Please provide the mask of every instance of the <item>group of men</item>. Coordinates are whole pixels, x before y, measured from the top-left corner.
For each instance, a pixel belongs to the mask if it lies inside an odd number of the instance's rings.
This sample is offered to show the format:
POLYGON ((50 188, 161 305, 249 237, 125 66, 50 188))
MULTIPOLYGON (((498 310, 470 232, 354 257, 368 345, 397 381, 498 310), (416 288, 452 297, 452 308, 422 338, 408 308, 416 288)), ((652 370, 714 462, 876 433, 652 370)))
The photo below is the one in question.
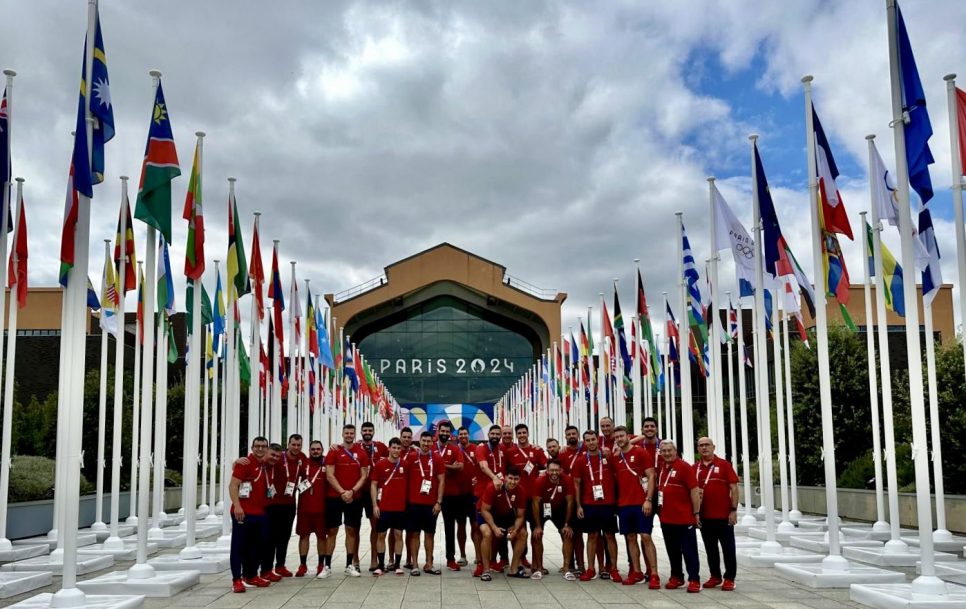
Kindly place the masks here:
POLYGON ((302 451, 302 436, 292 434, 285 448, 259 437, 254 440, 251 454, 235 462, 229 487, 232 520, 231 565, 234 592, 245 592, 247 587, 265 587, 286 577, 305 577, 311 538, 315 534, 318 559, 315 576, 326 579, 332 575, 331 559, 340 527, 345 529, 346 577, 360 577, 360 534, 363 516, 370 522, 370 574, 441 574, 433 560, 438 515, 443 516, 446 568, 456 572, 468 565, 467 539, 474 545, 474 576, 490 582, 493 573, 507 572, 508 577, 540 579, 545 575, 543 537, 551 522, 561 536, 563 576, 567 581, 605 579, 626 585, 645 583, 653 590, 662 586, 652 534, 655 515, 659 518, 672 573, 663 587, 697 593, 703 588, 734 590, 736 569, 734 531, 738 502, 738 478, 729 462, 715 455, 711 439, 698 439, 699 460, 694 466, 681 459, 673 442, 658 439, 656 420, 644 418, 640 436, 604 417, 598 431, 566 427, 564 443, 548 438, 545 449, 530 442, 528 426, 490 426, 485 443, 474 444, 466 427, 459 428, 455 437, 450 421, 439 422, 434 433, 422 431, 416 443, 408 426, 386 444, 375 440, 371 422, 360 425, 361 441, 356 441, 356 426, 344 425, 341 442, 326 449, 320 441, 311 441, 308 458, 302 451), (294 574, 284 566, 293 523, 299 539, 300 564, 294 574), (696 530, 701 529, 711 577, 701 585, 696 530), (623 536, 628 560, 626 576, 619 572, 616 534, 623 536), (419 565, 420 548, 425 560, 419 565))

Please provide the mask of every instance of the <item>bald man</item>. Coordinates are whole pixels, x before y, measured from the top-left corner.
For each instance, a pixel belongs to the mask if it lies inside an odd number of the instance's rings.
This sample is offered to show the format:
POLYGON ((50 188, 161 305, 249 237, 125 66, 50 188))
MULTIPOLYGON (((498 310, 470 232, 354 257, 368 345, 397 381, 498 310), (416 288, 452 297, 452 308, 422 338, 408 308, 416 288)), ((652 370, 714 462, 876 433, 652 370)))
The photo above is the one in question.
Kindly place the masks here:
POLYGON ((715 446, 710 438, 702 437, 696 442, 700 460, 697 465, 697 481, 701 496, 701 509, 702 537, 707 555, 710 577, 704 584, 703 588, 713 588, 721 585, 723 591, 731 591, 735 590, 736 558, 734 526, 737 521, 737 507, 739 499, 738 483, 739 479, 732 466, 728 461, 715 455, 715 446), (723 555, 725 569, 722 577, 720 560, 723 555))
POLYGON ((666 440, 660 444, 660 453, 665 465, 658 476, 658 495, 659 515, 671 572, 671 576, 665 585, 665 589, 678 589, 686 584, 688 593, 697 593, 701 591, 699 576, 700 567, 695 529, 701 527, 700 511, 701 499, 694 468, 679 457, 676 446, 673 442, 666 440), (687 571, 687 580, 682 567, 682 557, 687 571))

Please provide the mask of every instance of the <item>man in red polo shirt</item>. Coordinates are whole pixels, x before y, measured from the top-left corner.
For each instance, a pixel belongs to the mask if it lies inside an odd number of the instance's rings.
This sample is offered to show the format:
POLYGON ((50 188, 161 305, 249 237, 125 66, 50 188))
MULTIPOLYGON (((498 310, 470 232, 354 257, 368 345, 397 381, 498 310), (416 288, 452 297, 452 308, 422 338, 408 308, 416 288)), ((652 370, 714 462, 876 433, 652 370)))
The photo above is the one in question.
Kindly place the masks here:
MULTIPOLYGON (((573 425, 567 425, 564 436, 566 445, 560 450, 558 459, 561 463, 563 473, 572 476, 572 471, 579 457, 585 452, 585 448, 580 439, 579 429, 573 425)), ((574 533, 573 555, 565 560, 565 568, 579 575, 584 571, 584 548, 583 529, 581 520, 575 518, 573 523, 574 533)))
MULTIPOLYGON (((548 459, 542 447, 532 444, 529 440, 529 429, 526 424, 521 423, 513 427, 517 442, 508 452, 511 456, 510 463, 521 471, 521 486, 528 499, 532 497, 534 484, 541 473, 546 470, 548 459)), ((538 521, 534 519, 533 511, 528 509, 526 513, 526 521, 529 525, 531 530, 531 544, 533 544, 532 531, 536 526, 538 521)), ((522 561, 523 567, 532 568, 526 558, 526 549, 522 561)))
POLYGON ((386 535, 390 530, 395 537, 394 547, 399 549, 400 554, 403 546, 402 532, 406 524, 406 511, 409 467, 404 464, 400 456, 402 446, 399 438, 392 438, 389 442, 389 453, 387 458, 381 460, 372 467, 370 478, 370 500, 377 522, 377 543, 374 547, 378 558, 377 569, 374 574, 378 576, 393 569, 396 575, 404 575, 399 556, 390 555, 389 564, 385 563, 386 543, 386 535))
POLYGON ((463 518, 456 521, 457 539, 461 558, 457 563, 460 567, 468 565, 466 549, 467 532, 465 527, 468 521, 470 529, 470 538, 478 561, 480 553, 480 531, 475 517, 476 513, 476 498, 474 494, 477 479, 480 474, 475 459, 475 452, 476 446, 470 442, 470 436, 468 428, 461 426, 457 432, 458 436, 456 446, 460 451, 464 461, 464 466, 458 477, 459 499, 463 506, 463 518))
MULTIPOLYGON (((475 450, 475 458, 479 471, 474 493, 477 498, 481 498, 486 489, 491 484, 498 490, 502 487, 507 466, 507 458, 502 449, 501 438, 502 430, 500 425, 492 425, 488 431, 488 441, 477 446, 475 450)), ((473 577, 480 577, 485 571, 483 561, 477 564, 473 577)), ((480 504, 478 500, 476 504, 477 522, 480 523, 479 514, 480 504)), ((505 567, 497 562, 497 566, 505 567)), ((482 526, 481 528, 481 543, 482 541, 482 526)), ((489 555, 487 559, 493 559, 489 555)))
POLYGON ((420 541, 420 534, 422 532, 426 558, 422 571, 429 574, 438 575, 442 572, 433 565, 434 541, 437 518, 441 510, 445 487, 445 468, 442 460, 433 449, 433 436, 429 431, 423 431, 420 436, 419 449, 411 453, 405 463, 408 473, 407 545, 413 561, 411 575, 419 577, 418 561, 420 541))
POLYGON ((700 457, 696 474, 698 485, 701 490, 701 530, 711 576, 704 584, 704 588, 713 588, 720 584, 725 592, 735 590, 736 558, 734 527, 737 521, 737 507, 739 499, 738 477, 730 463, 714 454, 715 446, 709 437, 703 437, 698 440, 697 446, 700 457), (720 556, 718 548, 719 544, 724 557, 725 571, 722 579, 720 556))
POLYGON ((482 556, 480 581, 491 581, 490 564, 494 549, 494 542, 506 539, 513 544, 510 573, 511 577, 524 577, 521 573, 520 560, 526 541, 526 532, 524 528, 524 514, 527 500, 519 487, 520 472, 512 467, 505 472, 505 485, 503 479, 498 486, 494 479, 488 483, 480 498, 478 505, 479 514, 477 520, 481 528, 482 538, 481 546, 482 556))
MULTIPOLYGON (((630 440, 632 444, 640 446, 646 452, 646 460, 649 466, 654 466, 656 479, 658 477, 665 461, 660 457, 660 440, 657 436, 658 427, 656 419, 652 417, 645 417, 642 422, 642 435, 636 436, 630 440)), ((641 544, 647 570, 644 574, 648 577, 650 589, 660 589, 660 578, 657 574, 657 557, 656 548, 650 533, 641 534, 641 544)), ((645 515, 645 519, 648 523, 649 528, 653 529, 653 522, 656 511, 656 486, 652 485, 650 495, 652 510, 650 515, 645 515)))
POLYGON ((326 566, 326 540, 325 511, 326 483, 325 466, 323 460, 323 444, 317 440, 310 443, 309 456, 300 471, 297 484, 298 500, 296 531, 299 538, 300 565, 295 573, 295 577, 304 577, 307 572, 307 559, 311 534, 316 535, 317 551, 319 560, 316 575, 320 575, 326 566))
MULTIPOLYGON (((463 454, 456 442, 452 442, 452 423, 448 420, 441 420, 437 426, 437 439, 432 449, 442 460, 445 470, 445 484, 442 511, 444 527, 446 563, 447 568, 452 571, 458 571, 462 568, 456 561, 456 530, 457 522, 463 525, 467 516, 465 502, 462 495, 463 491, 461 484, 464 467, 464 459, 463 454)), ((463 533, 463 542, 465 550, 465 527, 463 533)))
MULTIPOLYGON (((575 491, 572 479, 563 472, 559 460, 553 459, 547 463, 546 472, 538 477, 533 486, 530 510, 536 523, 533 532, 533 569, 531 578, 538 580, 543 578, 543 538, 545 525, 550 521, 554 524, 561 536, 563 555, 568 558, 572 554, 573 532, 571 524, 574 518, 574 499, 575 491)), ((576 578, 572 571, 568 569, 563 577, 568 581, 574 581, 576 578)))
POLYGON ((296 488, 300 471, 306 459, 302 449, 302 435, 293 434, 289 437, 287 448, 281 455, 274 467, 272 477, 274 487, 273 500, 265 509, 270 529, 270 542, 274 549, 274 572, 281 577, 291 577, 292 573, 285 566, 288 544, 291 537, 296 511, 296 488))
POLYGON ((590 581, 597 578, 598 574, 593 567, 599 537, 603 534, 610 567, 608 574, 610 579, 618 583, 622 582, 617 566, 617 549, 615 536, 617 529, 615 505, 616 499, 612 460, 607 458, 598 447, 598 437, 596 432, 588 429, 583 436, 586 452, 576 461, 572 475, 575 483, 577 510, 577 516, 582 528, 588 535, 586 546, 587 550, 588 569, 580 576, 580 581, 590 581))
MULTIPOLYGON (((388 448, 384 443, 373 440, 374 436, 374 424, 369 421, 361 423, 360 430, 362 440, 360 444, 369 457, 370 462, 370 466, 374 466, 377 462, 388 455, 388 448)), ((363 501, 364 517, 369 521, 370 527, 370 548, 375 547, 377 538, 376 527, 377 522, 372 511, 371 501, 363 501)), ((375 553, 371 552, 369 572, 371 573, 375 572, 377 566, 375 553)), ((358 567, 358 555, 354 558, 358 567)), ((364 488, 368 487, 368 482, 364 488)))
POLYGON ((598 444, 601 451, 605 457, 610 457, 611 452, 615 444, 614 430, 615 426, 613 419, 605 416, 600 419, 599 424, 600 434, 598 438, 598 444))
POLYGON ((682 565, 682 555, 688 572, 687 589, 688 593, 698 593, 701 589, 699 577, 699 561, 695 529, 700 526, 700 496, 694 468, 679 457, 675 443, 664 439, 660 451, 665 464, 658 478, 658 495, 659 515, 672 575, 664 587, 668 589, 680 588, 685 583, 682 565))
POLYGON ((655 487, 655 473, 653 465, 648 462, 646 451, 630 444, 626 426, 617 426, 614 430, 615 445, 611 457, 614 467, 617 486, 617 502, 620 534, 626 538, 631 568, 623 583, 629 586, 645 580, 641 565, 640 547, 637 536, 651 533, 653 521, 646 517, 652 515, 653 506, 647 499, 648 490, 655 487))
MULTIPOLYGON (((363 509, 361 491, 365 484, 370 466, 369 458, 364 449, 355 442, 355 425, 347 424, 342 428, 343 443, 336 449, 329 452, 325 459, 328 488, 326 504, 326 524, 328 531, 327 554, 332 555, 339 526, 345 525, 345 543, 347 556, 346 575, 352 577, 360 577, 359 569, 354 565, 354 556, 358 553, 359 543, 359 530, 361 523, 363 509)), ((324 571, 321 575, 325 577, 329 571, 324 571)))
POLYGON ((269 581, 259 577, 260 555, 259 551, 268 544, 268 529, 264 510, 266 503, 270 501, 265 463, 270 444, 266 438, 259 436, 253 440, 252 451, 243 462, 234 464, 229 485, 230 511, 232 518, 232 530, 230 554, 230 565, 232 576, 232 590, 236 593, 245 593, 246 586, 266 587, 270 585, 269 581))

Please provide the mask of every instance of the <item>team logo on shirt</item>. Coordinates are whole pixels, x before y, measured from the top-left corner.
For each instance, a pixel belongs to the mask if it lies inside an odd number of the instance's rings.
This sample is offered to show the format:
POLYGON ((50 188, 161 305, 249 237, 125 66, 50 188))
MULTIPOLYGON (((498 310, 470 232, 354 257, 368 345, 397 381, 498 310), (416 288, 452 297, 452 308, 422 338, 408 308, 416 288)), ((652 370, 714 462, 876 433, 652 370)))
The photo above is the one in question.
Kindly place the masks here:
POLYGON ((630 458, 630 462, 632 463, 636 462, 635 461, 636 456, 632 455, 630 458))
POLYGON ((514 495, 510 495, 510 497, 511 501, 515 501, 516 497, 516 494, 512 494, 514 495))
POLYGON ((676 477, 676 470, 672 469, 669 475, 669 477, 676 477))
POLYGON ((556 489, 556 492, 563 492, 563 490, 562 485, 558 485, 556 489))
POLYGON ((720 471, 720 470, 719 466, 714 466, 713 468, 713 472, 715 473, 719 473, 720 471))

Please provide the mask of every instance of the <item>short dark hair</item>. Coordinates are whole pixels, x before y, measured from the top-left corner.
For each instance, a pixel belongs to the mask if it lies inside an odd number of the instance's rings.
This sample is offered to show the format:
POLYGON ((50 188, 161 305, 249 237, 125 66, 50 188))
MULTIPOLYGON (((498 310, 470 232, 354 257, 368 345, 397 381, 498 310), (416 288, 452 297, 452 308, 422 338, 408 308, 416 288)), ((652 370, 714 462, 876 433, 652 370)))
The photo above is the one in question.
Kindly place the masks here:
POLYGON ((556 465, 562 468, 562 464, 558 459, 554 458, 555 459, 550 459, 547 464, 548 469, 550 465, 556 465))
POLYGON ((396 445, 400 445, 401 447, 401 441, 398 437, 394 437, 389 440, 388 444, 390 447, 396 445))
POLYGON ((403 427, 400 431, 400 435, 401 435, 408 432, 408 433, 412 434, 413 432, 411 428, 407 426, 405 427, 403 427))
POLYGON ((464 431, 467 431, 468 434, 469 432, 468 428, 464 426, 460 426, 457 430, 457 433, 464 431))
POLYGON ((501 432, 502 434, 502 427, 499 425, 494 424, 489 427, 488 432, 491 431, 496 430, 501 432))
POLYGON ((298 440, 302 442, 303 438, 300 434, 296 433, 292 433, 288 438, 289 443, 293 440, 298 440))
POLYGON ((643 425, 649 422, 653 423, 658 426, 658 422, 655 417, 647 416, 649 417, 644 417, 642 420, 642 427, 644 426, 643 425))
POLYGON ((571 430, 572 430, 576 431, 579 435, 580 432, 578 427, 574 425, 567 425, 565 429, 565 434, 571 430))
POLYGON ((312 440, 310 443, 310 448, 315 445, 317 444, 324 449, 324 446, 322 442, 318 440, 312 440))
POLYGON ((613 432, 615 433, 620 432, 618 431, 628 433, 628 431, 627 427, 623 425, 619 425, 614 428, 613 432))
POLYGON ((589 430, 584 431, 583 436, 585 438, 589 435, 596 438, 598 435, 596 431, 588 429, 589 430))
POLYGON ((362 423, 360 427, 363 429, 368 428, 366 427, 371 428, 374 430, 374 424, 370 421, 366 421, 362 423))
POLYGON ((278 452, 284 451, 285 449, 281 444, 277 443, 271 443, 269 446, 270 449, 275 451, 278 452))
POLYGON ((354 430, 356 429, 355 425, 346 423, 348 424, 344 424, 343 429, 342 427, 343 431, 344 431, 349 429, 354 430))
POLYGON ((451 421, 447 419, 445 419, 440 421, 437 425, 437 429, 443 428, 447 428, 451 430, 452 432, 453 425, 451 421))
POLYGON ((557 442, 559 445, 559 441, 556 438, 552 437, 550 437, 546 439, 546 443, 555 442, 557 442))
POLYGON ((511 476, 520 477, 521 475, 521 470, 515 466, 511 466, 507 468, 506 473, 507 476, 511 476))
POLYGON ((514 431, 515 433, 521 430, 522 429, 527 430, 529 433, 529 429, 528 426, 524 423, 519 423, 514 427, 514 431))
POLYGON ((269 443, 269 442, 267 438, 263 436, 256 436, 252 441, 252 445, 253 447, 256 443, 263 442, 267 444, 269 443))
POLYGON ((420 438, 428 437, 432 439, 433 435, 431 432, 427 431, 422 431, 420 435, 420 438))

